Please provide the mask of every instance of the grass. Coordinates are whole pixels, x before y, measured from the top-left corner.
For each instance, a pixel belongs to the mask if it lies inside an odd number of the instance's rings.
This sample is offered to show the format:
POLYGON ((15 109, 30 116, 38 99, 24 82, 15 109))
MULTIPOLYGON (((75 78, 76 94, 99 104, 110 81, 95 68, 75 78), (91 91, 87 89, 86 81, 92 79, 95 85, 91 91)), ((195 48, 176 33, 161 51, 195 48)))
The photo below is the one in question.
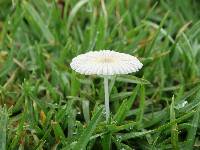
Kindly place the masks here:
POLYGON ((0 137, 0 150, 27 149, 33 150, 40 149, 72 149, 76 150, 85 149, 163 149, 199 149, 200 143, 199 131, 200 95, 200 14, 199 10, 200 4, 198 0, 163 0, 159 1, 153 0, 112 0, 108 1, 102 0, 60 0, 56 1, 50 0, 0 0, 0 7, 0 137), (103 82, 102 78, 95 76, 84 76, 74 73, 69 65, 72 57, 90 50, 98 50, 101 49, 112 49, 139 57, 144 66, 138 73, 122 76, 117 76, 110 80, 110 93, 111 119, 107 125, 105 119, 103 82))

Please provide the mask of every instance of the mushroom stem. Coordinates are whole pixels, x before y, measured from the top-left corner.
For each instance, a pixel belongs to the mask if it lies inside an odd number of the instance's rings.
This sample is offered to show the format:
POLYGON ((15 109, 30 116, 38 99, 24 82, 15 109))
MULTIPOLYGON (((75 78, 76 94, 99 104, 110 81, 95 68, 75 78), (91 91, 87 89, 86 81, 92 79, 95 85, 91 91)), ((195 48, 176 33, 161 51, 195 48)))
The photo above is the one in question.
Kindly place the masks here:
POLYGON ((104 76, 104 88, 105 98, 105 102, 106 116, 106 122, 108 122, 110 115, 109 101, 109 96, 108 83, 108 77, 106 76, 104 76))

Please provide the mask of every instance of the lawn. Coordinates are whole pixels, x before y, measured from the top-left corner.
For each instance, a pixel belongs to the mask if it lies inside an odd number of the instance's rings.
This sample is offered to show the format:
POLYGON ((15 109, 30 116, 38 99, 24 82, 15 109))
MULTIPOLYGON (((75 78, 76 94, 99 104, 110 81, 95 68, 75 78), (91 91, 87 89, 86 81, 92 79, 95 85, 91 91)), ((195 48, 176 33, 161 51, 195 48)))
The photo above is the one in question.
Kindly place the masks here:
POLYGON ((185 150, 200 149, 200 9, 200 0, 194 0, 74 0, 0 0, 0 150, 86 150, 110 150, 129 150, 133 149, 140 150, 185 150), (129 54, 137 57, 144 66, 137 72, 126 75, 113 75, 109 80, 110 108, 111 114, 108 122, 105 117, 103 77, 96 75, 82 75, 74 71, 70 66, 72 58, 92 50, 108 49, 129 54))

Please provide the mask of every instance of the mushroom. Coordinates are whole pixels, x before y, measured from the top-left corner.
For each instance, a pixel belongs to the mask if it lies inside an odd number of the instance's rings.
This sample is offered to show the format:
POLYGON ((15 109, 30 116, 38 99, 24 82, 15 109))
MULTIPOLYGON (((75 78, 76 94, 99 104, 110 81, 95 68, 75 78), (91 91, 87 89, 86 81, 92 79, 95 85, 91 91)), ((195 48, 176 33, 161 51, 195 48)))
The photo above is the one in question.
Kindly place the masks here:
POLYGON ((108 82, 109 76, 121 74, 128 74, 130 73, 139 71, 139 69, 141 69, 143 65, 137 58, 128 54, 118 52, 111 50, 102 50, 98 51, 90 51, 84 54, 81 54, 74 58, 73 58, 71 63, 70 64, 71 68, 77 72, 81 74, 88 75, 99 75, 103 76, 104 80, 104 85, 105 101, 106 117, 106 121, 108 122, 110 115, 109 103, 109 99, 108 82))

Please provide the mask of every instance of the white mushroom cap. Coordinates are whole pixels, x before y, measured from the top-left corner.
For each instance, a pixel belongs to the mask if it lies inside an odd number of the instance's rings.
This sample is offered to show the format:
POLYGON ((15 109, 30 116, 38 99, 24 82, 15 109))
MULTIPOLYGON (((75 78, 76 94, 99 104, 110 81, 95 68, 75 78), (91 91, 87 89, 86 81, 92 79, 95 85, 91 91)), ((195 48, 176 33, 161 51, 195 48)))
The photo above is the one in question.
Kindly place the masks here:
POLYGON ((137 58, 128 54, 117 52, 110 50, 101 50, 99 51, 91 51, 84 54, 78 55, 77 57, 73 58, 71 63, 70 65, 72 69, 81 74, 90 75, 109 75, 126 74, 139 71, 139 69, 141 69, 143 65, 137 58))

